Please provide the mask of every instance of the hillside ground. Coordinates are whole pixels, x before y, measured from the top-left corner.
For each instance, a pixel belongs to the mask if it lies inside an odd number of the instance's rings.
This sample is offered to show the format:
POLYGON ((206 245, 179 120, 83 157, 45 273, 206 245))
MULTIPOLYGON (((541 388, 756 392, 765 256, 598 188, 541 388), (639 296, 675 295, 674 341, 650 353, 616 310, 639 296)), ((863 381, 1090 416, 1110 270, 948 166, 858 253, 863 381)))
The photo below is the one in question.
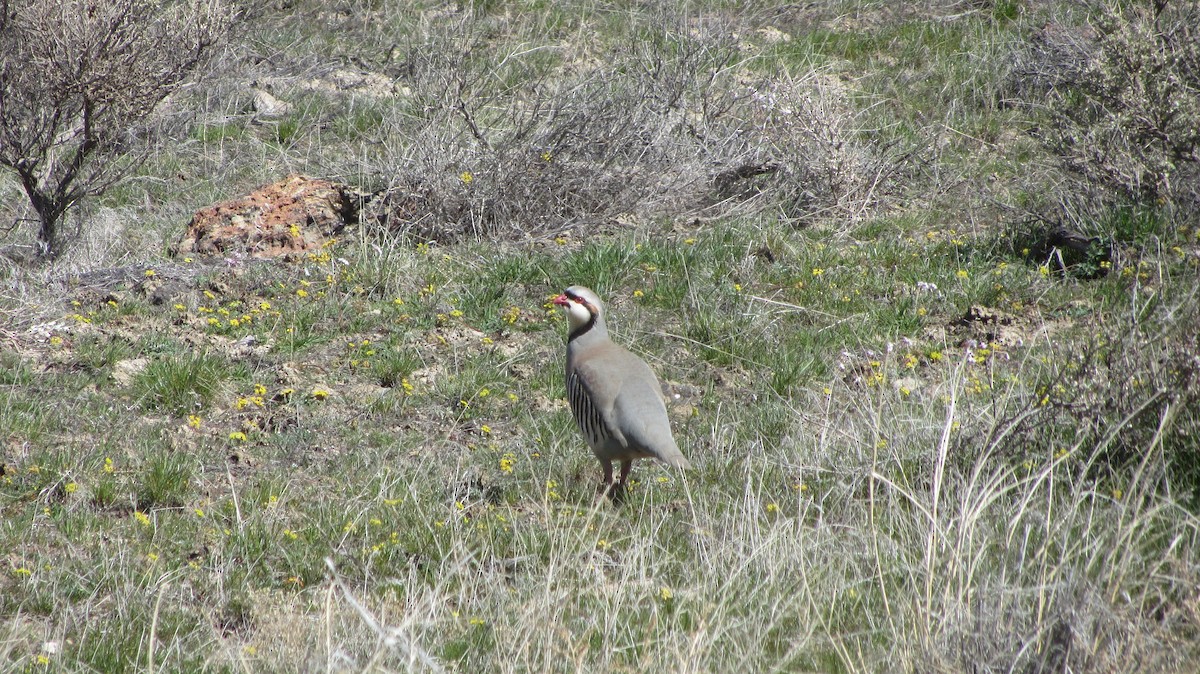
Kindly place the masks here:
MULTIPOLYGON (((1197 456, 1200 222, 1185 201, 1145 202, 1101 192, 1046 141, 1043 82, 1029 74, 1056 29, 1087 38, 1084 10, 1053 2, 771 3, 749 12, 727 3, 299 2, 253 5, 222 55, 141 139, 157 149, 137 175, 79 209, 80 240, 53 265, 4 262, 0 310, 0 669, 23 672, 766 671, 807 672, 1191 672, 1200 654, 1200 460, 1197 456), (695 468, 685 473, 640 461, 623 505, 594 499, 600 468, 573 427, 564 392, 565 319, 549 300, 569 284, 590 285, 607 301, 613 338, 645 358, 662 378, 677 441, 695 468), (330 177, 374 195, 373 206, 332 245, 295 262, 168 255, 193 211, 292 173, 330 177), (289 104, 282 117, 255 108, 258 90, 289 104), (1083 255, 1062 243, 1065 230, 1087 242, 1083 255)), ((17 185, 0 175, 0 212, 26 216, 17 185)), ((3 243, 23 245, 30 232, 17 226, 3 243)))

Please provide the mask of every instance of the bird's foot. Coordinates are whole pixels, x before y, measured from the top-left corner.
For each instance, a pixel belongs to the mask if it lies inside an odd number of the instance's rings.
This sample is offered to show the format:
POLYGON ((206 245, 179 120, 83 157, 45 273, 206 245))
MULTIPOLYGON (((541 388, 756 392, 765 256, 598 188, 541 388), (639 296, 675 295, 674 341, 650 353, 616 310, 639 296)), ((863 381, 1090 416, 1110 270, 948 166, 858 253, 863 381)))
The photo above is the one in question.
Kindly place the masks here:
POLYGON ((624 503, 626 496, 625 482, 617 482, 610 491, 609 494, 611 500, 614 506, 618 506, 624 503))
POLYGON ((602 482, 598 485, 596 499, 599 500, 607 498, 615 505, 619 505, 624 501, 625 493, 624 482, 602 482))

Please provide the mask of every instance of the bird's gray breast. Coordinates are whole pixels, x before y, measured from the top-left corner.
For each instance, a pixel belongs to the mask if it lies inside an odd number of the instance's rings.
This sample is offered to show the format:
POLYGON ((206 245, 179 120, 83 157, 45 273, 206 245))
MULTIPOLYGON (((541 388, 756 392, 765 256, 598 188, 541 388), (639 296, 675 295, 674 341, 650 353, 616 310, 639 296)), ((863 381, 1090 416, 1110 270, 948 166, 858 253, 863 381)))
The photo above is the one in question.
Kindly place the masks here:
POLYGON ((601 415, 583 381, 575 371, 569 375, 567 382, 568 397, 573 416, 576 423, 590 447, 596 448, 606 443, 610 435, 601 415))

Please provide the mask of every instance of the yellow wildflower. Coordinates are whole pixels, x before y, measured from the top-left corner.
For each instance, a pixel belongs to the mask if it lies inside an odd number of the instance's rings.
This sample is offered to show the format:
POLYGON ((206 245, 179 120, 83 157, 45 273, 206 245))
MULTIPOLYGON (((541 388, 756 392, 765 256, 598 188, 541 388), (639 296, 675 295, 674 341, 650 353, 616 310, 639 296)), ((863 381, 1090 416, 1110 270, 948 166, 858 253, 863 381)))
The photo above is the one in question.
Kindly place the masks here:
POLYGON ((500 460, 499 465, 502 472, 510 474, 513 472, 516 458, 515 454, 509 453, 505 453, 500 460))

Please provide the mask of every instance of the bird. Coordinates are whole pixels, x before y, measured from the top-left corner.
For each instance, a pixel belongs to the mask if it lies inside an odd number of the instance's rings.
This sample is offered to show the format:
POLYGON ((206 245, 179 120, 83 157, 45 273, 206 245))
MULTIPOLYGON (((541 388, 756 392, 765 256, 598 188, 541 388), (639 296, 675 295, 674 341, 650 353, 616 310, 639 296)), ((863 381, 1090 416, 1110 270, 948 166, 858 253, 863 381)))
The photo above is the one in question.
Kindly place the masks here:
POLYGON ((581 286, 571 286, 553 300, 554 304, 565 308, 568 320, 568 336, 566 362, 566 388, 572 414, 577 426, 603 468, 603 479, 597 493, 608 494, 615 502, 620 500, 634 460, 640 458, 652 458, 674 467, 686 469, 691 465, 680 451, 672 433, 658 378, 645 361, 611 340, 606 326, 602 301, 592 290, 581 286), (619 480, 613 484, 613 461, 621 462, 619 480))

